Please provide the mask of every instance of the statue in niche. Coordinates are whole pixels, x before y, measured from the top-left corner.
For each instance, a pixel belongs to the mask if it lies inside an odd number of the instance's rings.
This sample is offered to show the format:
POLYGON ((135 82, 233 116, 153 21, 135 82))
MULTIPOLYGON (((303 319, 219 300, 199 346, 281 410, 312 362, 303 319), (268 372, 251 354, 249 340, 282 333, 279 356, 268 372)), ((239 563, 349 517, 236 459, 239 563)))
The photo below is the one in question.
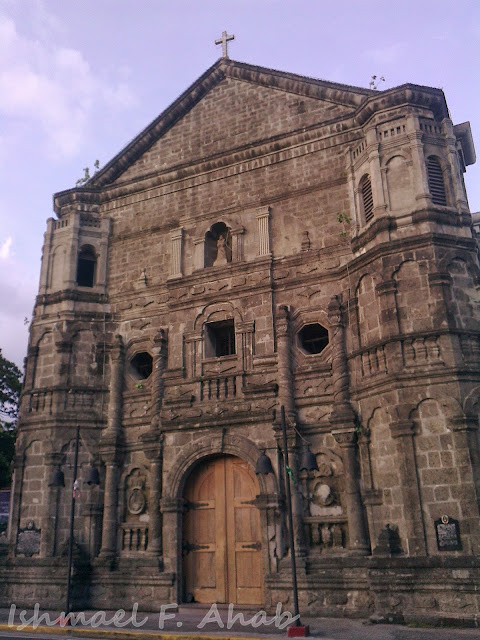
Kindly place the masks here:
POLYGON ((227 244, 224 235, 220 235, 217 240, 217 255, 215 260, 212 266, 217 266, 227 264, 228 261, 227 256, 227 244))

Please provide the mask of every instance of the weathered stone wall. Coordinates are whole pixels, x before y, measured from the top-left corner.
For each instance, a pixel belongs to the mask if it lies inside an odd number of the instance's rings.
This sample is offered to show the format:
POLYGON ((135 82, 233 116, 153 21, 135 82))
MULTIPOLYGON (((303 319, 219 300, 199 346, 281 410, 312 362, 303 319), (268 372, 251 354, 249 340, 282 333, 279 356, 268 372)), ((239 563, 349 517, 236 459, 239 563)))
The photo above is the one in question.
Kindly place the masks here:
POLYGON ((33 597, 53 607, 57 586, 33 588, 25 573, 30 561, 37 577, 56 567, 67 539, 75 428, 81 426, 80 476, 93 461, 101 469, 101 486, 82 490, 76 510, 77 597, 88 606, 106 608, 183 600, 182 528, 185 484, 192 470, 208 458, 234 454, 253 466, 264 448, 272 460, 275 476, 258 477, 265 606, 288 601, 290 584, 281 467, 278 455, 280 405, 285 407, 292 468, 297 481, 293 491, 294 527, 302 604, 315 613, 361 615, 376 611, 414 618, 429 614, 473 618, 480 610, 475 588, 480 480, 478 424, 480 333, 477 244, 455 163, 453 135, 442 93, 432 89, 402 87, 381 94, 267 71, 223 61, 197 83, 84 188, 56 195, 57 221, 49 220, 44 246, 41 283, 31 335, 15 474, 15 505, 6 570, 10 571, 7 599, 33 597), (41 549, 29 560, 17 552, 17 528, 32 518, 42 531, 41 549), (461 549, 438 550, 434 522, 445 515, 460 522, 461 549), (434 153, 445 175, 446 206, 433 206, 425 160, 434 153), (96 273, 91 288, 76 283, 77 257, 84 246, 92 247, 96 273), (235 351, 216 357, 211 330, 233 324, 235 351), (307 443, 317 460, 318 471, 300 470, 300 457, 307 443), (317 327, 328 333, 328 344, 313 346, 304 336, 317 327), (66 490, 47 486, 56 467, 65 471, 66 490), (423 587, 421 598, 404 580, 410 570, 423 587), (367 175, 373 192, 370 213, 361 188, 367 175), (462 604, 454 596, 459 580, 464 590, 462 604), (214 234, 223 228, 225 248, 214 234))

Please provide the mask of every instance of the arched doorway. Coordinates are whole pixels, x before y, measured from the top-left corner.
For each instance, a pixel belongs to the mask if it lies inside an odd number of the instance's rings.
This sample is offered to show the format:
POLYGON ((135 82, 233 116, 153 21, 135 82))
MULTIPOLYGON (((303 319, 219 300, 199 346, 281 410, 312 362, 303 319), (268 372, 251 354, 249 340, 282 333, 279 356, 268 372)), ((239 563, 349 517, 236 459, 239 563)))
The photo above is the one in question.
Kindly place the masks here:
POLYGON ((237 457, 231 456, 222 456, 208 459, 193 471, 186 484, 184 494, 186 505, 183 523, 183 546, 184 590, 187 598, 202 603, 230 603, 242 605, 261 605, 263 601, 263 578, 259 511, 253 502, 259 492, 257 480, 249 464, 237 457))

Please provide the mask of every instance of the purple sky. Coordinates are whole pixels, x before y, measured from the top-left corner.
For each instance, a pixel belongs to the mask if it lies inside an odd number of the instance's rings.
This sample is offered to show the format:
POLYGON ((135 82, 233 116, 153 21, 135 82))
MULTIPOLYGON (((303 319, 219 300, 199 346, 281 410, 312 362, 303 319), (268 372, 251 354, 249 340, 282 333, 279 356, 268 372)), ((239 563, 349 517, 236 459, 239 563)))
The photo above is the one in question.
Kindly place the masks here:
MULTIPOLYGON (((27 347, 27 330, 36 294, 45 221, 52 215, 52 193, 72 187, 98 157, 102 166, 222 55, 213 42, 225 30, 236 35, 228 50, 232 59, 337 82, 367 87, 373 73, 386 79, 378 88, 387 89, 407 82, 443 88, 454 124, 470 120, 477 148, 480 155, 480 88, 478 63, 480 46, 480 2, 472 0, 333 0, 32 0, 0 0, 0 344, 5 356, 21 365, 27 347)), ((467 170, 466 183, 472 212, 480 210, 480 162, 467 170)))

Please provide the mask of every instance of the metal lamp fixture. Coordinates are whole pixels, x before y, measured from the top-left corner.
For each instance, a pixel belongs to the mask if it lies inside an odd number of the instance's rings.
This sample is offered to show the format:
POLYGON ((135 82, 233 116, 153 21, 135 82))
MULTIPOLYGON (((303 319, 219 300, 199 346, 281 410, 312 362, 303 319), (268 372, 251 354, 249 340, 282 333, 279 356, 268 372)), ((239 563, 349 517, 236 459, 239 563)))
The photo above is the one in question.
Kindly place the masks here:
MULTIPOLYGON (((65 614, 66 620, 70 611, 71 591, 71 579, 73 559, 74 526, 75 512, 75 502, 79 483, 77 477, 80 434, 80 427, 77 426, 76 434, 72 484, 69 535, 68 563, 65 614)), ((88 471, 85 483, 89 485, 100 485, 100 479, 98 470, 92 464, 88 471)), ((59 467, 53 473, 49 486, 60 487, 65 487, 65 481, 64 474, 59 467)))
POLYGON ((316 457, 310 450, 310 448, 303 451, 300 463, 300 470, 313 471, 317 471, 319 470, 317 462, 316 457))
POLYGON ((88 468, 87 477, 84 483, 90 486, 93 485, 99 485, 100 483, 100 478, 98 469, 92 465, 88 468))
MULTIPOLYGON (((295 623, 287 629, 287 637, 304 637, 309 635, 309 630, 308 626, 303 626, 300 620, 298 597, 295 546, 293 524, 293 514, 291 494, 291 470, 289 466, 287 438, 285 415, 284 406, 281 406, 281 424, 283 440, 283 456, 285 489, 287 508, 289 527, 289 538, 291 562, 292 582, 295 623)), ((273 472, 273 467, 271 461, 264 451, 257 460, 256 469, 256 474, 266 475, 273 472)), ((300 469, 305 470, 318 470, 318 466, 314 454, 308 449, 303 452, 300 469)))
POLYGON ((256 464, 255 473, 258 475, 266 475, 274 473, 273 467, 270 458, 266 454, 264 449, 263 452, 259 457, 256 464))
POLYGON ((52 475, 48 486, 57 487, 65 487, 65 483, 64 474, 59 467, 52 473, 52 475))

